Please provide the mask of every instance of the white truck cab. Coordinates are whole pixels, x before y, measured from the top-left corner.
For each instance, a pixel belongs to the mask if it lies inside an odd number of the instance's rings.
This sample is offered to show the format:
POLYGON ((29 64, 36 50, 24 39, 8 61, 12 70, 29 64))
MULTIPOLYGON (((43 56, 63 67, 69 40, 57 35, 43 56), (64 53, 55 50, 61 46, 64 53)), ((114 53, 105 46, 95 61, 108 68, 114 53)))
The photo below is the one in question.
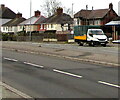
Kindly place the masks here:
POLYGON ((107 36, 106 36, 102 30, 103 29, 88 29, 87 34, 87 40, 89 43, 89 45, 93 45, 93 46, 97 44, 102 44, 100 45, 106 46, 106 45, 108 42, 107 36))

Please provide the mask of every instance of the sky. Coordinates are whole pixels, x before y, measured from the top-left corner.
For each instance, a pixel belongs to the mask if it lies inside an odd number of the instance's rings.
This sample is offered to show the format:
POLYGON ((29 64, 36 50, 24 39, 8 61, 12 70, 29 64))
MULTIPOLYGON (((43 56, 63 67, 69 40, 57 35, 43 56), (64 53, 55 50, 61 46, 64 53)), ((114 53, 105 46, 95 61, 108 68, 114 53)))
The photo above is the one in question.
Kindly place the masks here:
MULTIPOLYGON (((93 5, 93 9, 102 9, 109 8, 109 3, 113 3, 113 8, 116 12, 118 15, 118 3, 120 0, 58 0, 63 4, 61 5, 67 8, 71 8, 72 10, 72 4, 74 4, 73 7, 74 13, 76 13, 82 9, 86 9, 86 5, 88 5, 88 9, 91 10, 93 5)), ((5 6, 9 8, 16 13, 20 12, 21 13, 23 14, 23 17, 28 18, 30 17, 30 0, 0 0, 0 4, 5 4, 5 6)), ((34 15, 34 11, 39 10, 40 10, 43 15, 44 13, 44 12, 42 8, 41 9, 41 5, 43 5, 45 0, 31 0, 32 2, 32 9, 31 13, 32 13, 31 15, 33 16, 34 15)), ((120 8, 120 5, 119 6, 120 8)))

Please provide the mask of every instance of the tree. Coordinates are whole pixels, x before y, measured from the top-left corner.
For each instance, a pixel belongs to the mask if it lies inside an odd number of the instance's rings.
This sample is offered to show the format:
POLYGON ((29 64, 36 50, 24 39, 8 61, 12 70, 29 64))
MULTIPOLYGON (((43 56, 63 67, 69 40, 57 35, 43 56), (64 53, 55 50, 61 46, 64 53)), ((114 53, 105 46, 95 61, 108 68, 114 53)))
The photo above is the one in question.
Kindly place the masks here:
POLYGON ((72 10, 73 9, 64 7, 64 11, 67 15, 68 14, 72 16, 72 10))
POLYGON ((60 2, 57 0, 45 0, 43 5, 41 7, 43 8, 44 14, 48 17, 52 15, 56 12, 56 9, 61 6, 62 6, 61 2, 60 2))

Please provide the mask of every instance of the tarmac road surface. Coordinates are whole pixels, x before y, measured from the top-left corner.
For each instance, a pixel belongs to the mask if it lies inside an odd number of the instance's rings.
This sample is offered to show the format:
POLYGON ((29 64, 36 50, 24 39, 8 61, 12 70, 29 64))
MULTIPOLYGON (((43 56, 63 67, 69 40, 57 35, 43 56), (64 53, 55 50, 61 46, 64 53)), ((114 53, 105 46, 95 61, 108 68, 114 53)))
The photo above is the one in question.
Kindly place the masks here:
POLYGON ((25 93, 34 98, 118 98, 118 91, 120 87, 118 84, 118 67, 107 66, 88 63, 79 62, 66 59, 42 55, 23 53, 13 51, 5 50, 3 52, 3 81, 11 86, 25 93))

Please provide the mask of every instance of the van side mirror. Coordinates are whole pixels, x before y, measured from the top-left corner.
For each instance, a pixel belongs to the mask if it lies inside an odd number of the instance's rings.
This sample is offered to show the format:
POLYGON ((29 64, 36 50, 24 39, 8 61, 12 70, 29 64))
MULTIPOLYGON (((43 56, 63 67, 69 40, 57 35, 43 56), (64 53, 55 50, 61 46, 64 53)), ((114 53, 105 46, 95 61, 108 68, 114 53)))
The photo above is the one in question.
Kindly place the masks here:
POLYGON ((92 37, 93 37, 93 34, 91 33, 88 34, 92 37))

